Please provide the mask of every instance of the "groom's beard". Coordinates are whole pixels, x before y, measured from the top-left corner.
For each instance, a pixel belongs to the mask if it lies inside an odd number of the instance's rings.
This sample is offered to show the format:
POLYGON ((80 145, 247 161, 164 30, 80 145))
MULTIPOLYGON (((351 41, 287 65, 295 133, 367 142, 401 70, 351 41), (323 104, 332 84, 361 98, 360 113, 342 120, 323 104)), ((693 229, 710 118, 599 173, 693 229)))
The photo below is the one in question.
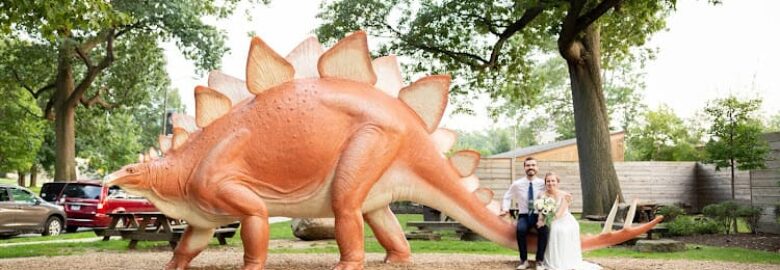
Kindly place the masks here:
POLYGON ((531 169, 527 170, 526 171, 526 175, 530 177, 531 176, 535 176, 537 172, 535 171, 537 170, 531 169))

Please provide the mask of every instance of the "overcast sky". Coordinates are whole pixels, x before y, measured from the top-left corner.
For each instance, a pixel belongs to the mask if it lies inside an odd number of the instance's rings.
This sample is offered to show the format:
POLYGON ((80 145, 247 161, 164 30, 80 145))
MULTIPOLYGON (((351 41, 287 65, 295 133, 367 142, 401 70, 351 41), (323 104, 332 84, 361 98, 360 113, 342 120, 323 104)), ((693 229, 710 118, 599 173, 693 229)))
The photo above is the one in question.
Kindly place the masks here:
MULTIPOLYGON (((688 117, 701 110, 708 100, 727 96, 731 94, 764 99, 763 110, 766 115, 780 113, 780 50, 776 41, 780 17, 771 14, 780 9, 780 1, 770 0, 727 0, 721 5, 713 6, 702 0, 697 1, 683 0, 678 3, 678 10, 667 20, 668 31, 659 32, 650 41, 650 45, 661 49, 656 59, 650 62, 644 70, 646 86, 644 102, 654 108, 661 104, 668 104, 679 116, 688 117)), ((246 60, 250 39, 246 33, 253 31, 280 54, 284 56, 302 40, 312 34, 317 25, 316 15, 319 9, 319 1, 290 0, 286 1, 277 0, 266 6, 258 6, 252 11, 253 21, 247 22, 244 14, 240 11, 230 18, 213 22, 229 34, 225 44, 232 50, 223 57, 221 70, 239 78, 244 78, 246 60)), ((166 47, 167 68, 174 87, 178 89, 189 114, 194 114, 193 88, 197 85, 206 85, 206 78, 196 74, 193 64, 185 59, 174 45, 168 43, 166 47)), ((476 116, 446 116, 441 125, 454 129, 475 130, 487 128, 494 124, 486 117, 483 108, 475 106, 476 116)), ((487 103, 477 101, 477 106, 487 103)))

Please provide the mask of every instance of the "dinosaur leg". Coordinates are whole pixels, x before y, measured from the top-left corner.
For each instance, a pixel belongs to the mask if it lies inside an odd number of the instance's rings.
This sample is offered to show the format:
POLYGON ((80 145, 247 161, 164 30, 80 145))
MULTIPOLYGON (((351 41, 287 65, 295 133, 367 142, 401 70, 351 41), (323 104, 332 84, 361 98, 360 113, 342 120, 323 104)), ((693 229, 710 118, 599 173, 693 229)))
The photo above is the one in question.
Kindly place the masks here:
POLYGON ((267 256, 269 235, 268 214, 266 206, 263 200, 256 194, 246 187, 240 184, 228 183, 216 192, 221 202, 219 204, 220 209, 231 209, 230 213, 240 216, 241 228, 240 234, 242 239, 244 250, 244 263, 243 270, 250 270, 263 269, 267 256))
POLYGON ((335 218, 335 234, 340 253, 340 261, 333 269, 341 270, 363 269, 364 253, 364 238, 363 231, 364 227, 361 206, 371 188, 392 162, 399 147, 399 143, 397 137, 379 127, 373 126, 366 126, 355 133, 346 147, 336 168, 335 178, 331 187, 332 199, 332 207, 335 218))
POLYGON ((186 229, 174 252, 173 258, 165 265, 165 269, 172 269, 181 270, 186 269, 192 259, 198 255, 208 244, 214 232, 214 228, 199 228, 189 225, 186 229))
POLYGON ((387 207, 364 214, 364 218, 371 228, 380 244, 383 246, 387 253, 385 260, 386 263, 407 263, 411 262, 411 253, 410 248, 403 231, 396 217, 392 212, 388 206, 387 207))

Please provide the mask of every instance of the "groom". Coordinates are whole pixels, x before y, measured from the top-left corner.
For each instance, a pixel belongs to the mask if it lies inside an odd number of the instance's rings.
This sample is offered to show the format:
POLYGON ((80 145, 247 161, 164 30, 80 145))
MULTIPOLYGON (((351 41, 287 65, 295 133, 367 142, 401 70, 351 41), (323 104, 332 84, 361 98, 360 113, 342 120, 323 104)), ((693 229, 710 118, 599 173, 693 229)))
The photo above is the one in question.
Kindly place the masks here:
POLYGON ((526 236, 529 232, 531 228, 536 228, 538 237, 536 257, 536 270, 544 269, 543 265, 544 255, 548 240, 549 230, 547 226, 538 222, 538 215, 533 206, 534 200, 540 197, 545 191, 545 183, 543 179, 537 177, 538 171, 537 160, 532 157, 527 157, 524 162, 524 169, 526 176, 513 182, 503 197, 501 216, 505 216, 508 212, 512 198, 518 203, 519 216, 517 222, 517 242, 520 253, 521 263, 516 269, 527 269, 529 266, 527 259, 527 251, 526 236))

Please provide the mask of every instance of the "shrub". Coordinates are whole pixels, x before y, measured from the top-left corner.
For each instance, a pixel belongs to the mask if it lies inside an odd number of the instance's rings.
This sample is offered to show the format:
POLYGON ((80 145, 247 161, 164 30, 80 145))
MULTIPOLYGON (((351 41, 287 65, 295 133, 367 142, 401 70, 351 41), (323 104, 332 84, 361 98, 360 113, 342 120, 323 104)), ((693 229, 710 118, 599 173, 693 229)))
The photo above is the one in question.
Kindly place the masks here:
POLYGON ((695 231, 695 222, 692 217, 686 216, 680 216, 672 221, 666 223, 670 235, 677 236, 684 236, 693 235, 695 231))
POLYGON ((728 235, 731 231, 732 224, 735 224, 737 216, 736 212, 738 211, 739 206, 736 202, 732 201, 728 201, 717 204, 712 204, 704 207, 702 211, 706 217, 711 218, 721 226, 722 231, 726 232, 728 235))
POLYGON ((667 223, 666 225, 669 230, 669 234, 675 236, 684 236, 700 234, 715 234, 720 232, 720 225, 712 220, 707 218, 693 218, 695 217, 681 215, 672 221, 667 223))
POLYGON ((656 213, 664 216, 664 222, 668 223, 674 221, 677 217, 685 214, 685 211, 681 208, 677 206, 673 205, 664 205, 660 207, 656 213))
POLYGON ((720 227, 718 223, 708 218, 703 218, 699 220, 698 220, 695 227, 696 228, 695 230, 697 234, 717 234, 721 232, 720 227))
POLYGON ((752 233, 756 234, 756 229, 763 210, 761 207, 753 206, 741 206, 736 212, 737 216, 745 220, 752 233))

